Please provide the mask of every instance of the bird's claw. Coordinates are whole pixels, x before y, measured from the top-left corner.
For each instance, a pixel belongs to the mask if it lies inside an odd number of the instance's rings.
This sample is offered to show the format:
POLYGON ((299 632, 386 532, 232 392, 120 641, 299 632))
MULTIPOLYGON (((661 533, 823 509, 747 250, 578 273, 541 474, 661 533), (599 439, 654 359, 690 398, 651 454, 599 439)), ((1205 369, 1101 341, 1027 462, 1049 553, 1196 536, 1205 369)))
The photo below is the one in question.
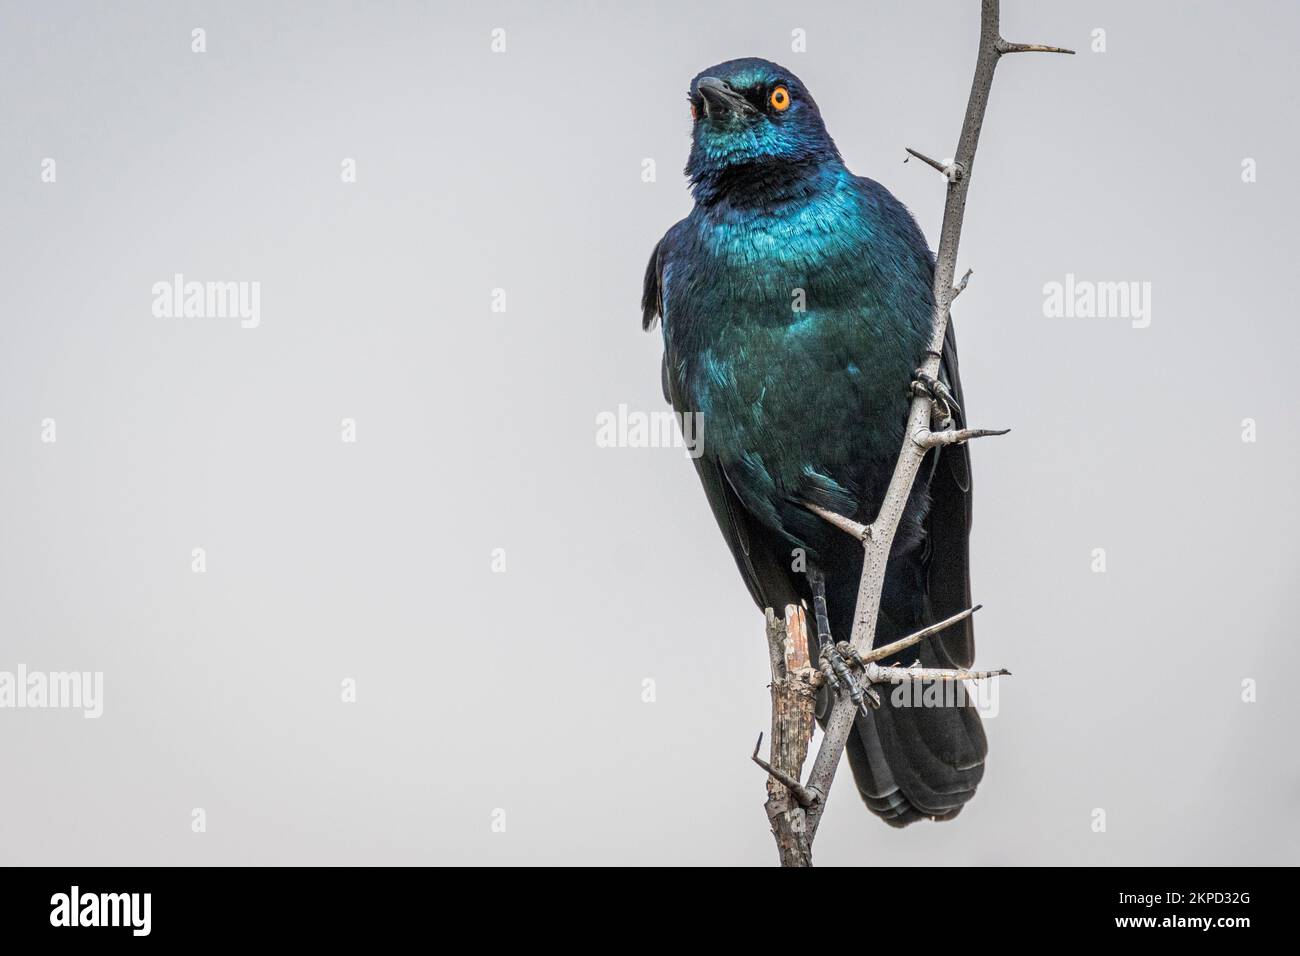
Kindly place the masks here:
POLYGON ((917 369, 914 373, 914 378, 910 385, 911 395, 928 398, 933 402, 942 428, 950 427, 956 414, 961 414, 960 405, 945 384, 922 369, 917 369))
POLYGON ((837 693, 846 688, 853 704, 865 714, 881 705, 881 698, 871 685, 862 685, 851 670, 852 666, 864 667, 864 663, 855 649, 846 642, 840 642, 836 645, 822 647, 820 654, 819 668, 832 690, 837 693))

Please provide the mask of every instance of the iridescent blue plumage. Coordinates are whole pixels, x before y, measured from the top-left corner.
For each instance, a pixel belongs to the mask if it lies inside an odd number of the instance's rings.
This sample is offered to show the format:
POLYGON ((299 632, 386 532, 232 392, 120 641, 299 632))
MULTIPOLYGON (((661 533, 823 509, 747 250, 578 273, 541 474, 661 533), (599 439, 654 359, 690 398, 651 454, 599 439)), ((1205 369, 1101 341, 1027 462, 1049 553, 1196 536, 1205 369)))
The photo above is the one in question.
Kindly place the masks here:
MULTIPOLYGON (((766 60, 746 59, 719 64, 696 77, 689 91, 695 125, 687 168, 696 205, 658 244, 647 271, 644 310, 647 328, 658 315, 663 320, 665 393, 678 410, 702 415, 704 455, 696 462, 711 504, 756 602, 774 607, 811 597, 798 563, 804 557, 825 573, 832 635, 847 640, 861 561, 859 545, 808 511, 808 501, 867 522, 873 518, 902 443, 910 383, 925 354, 933 320, 933 258, 911 215, 882 185, 848 171, 808 90, 791 72, 766 60)), ((959 812, 981 775, 984 744, 977 717, 965 708, 940 708, 929 717, 888 706, 859 722, 860 737, 848 748, 860 789, 871 808, 898 826, 926 816, 946 818, 959 812)), ((966 534, 969 522, 969 465, 964 449, 929 464, 912 499, 891 560, 877 644, 967 605, 966 534)), ((945 665, 971 656, 973 637, 967 629, 921 648, 921 659, 930 665, 945 665)), ((957 390, 955 353, 945 357, 945 379, 957 390)))

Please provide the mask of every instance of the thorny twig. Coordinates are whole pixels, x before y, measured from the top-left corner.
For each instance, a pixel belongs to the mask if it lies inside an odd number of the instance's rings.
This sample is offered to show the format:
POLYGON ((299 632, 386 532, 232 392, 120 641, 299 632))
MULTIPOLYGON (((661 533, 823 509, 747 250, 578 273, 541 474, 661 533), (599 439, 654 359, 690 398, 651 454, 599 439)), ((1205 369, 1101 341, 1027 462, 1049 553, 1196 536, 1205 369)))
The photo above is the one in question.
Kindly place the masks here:
MULTIPOLYGON (((926 453, 932 448, 1007 433, 1003 430, 973 429, 930 431, 934 399, 921 393, 912 399, 902 448, 889 485, 874 521, 869 526, 810 504, 807 508, 863 542, 864 561, 850 646, 863 665, 867 681, 944 680, 977 679, 1009 673, 1004 670, 978 671, 883 667, 876 662, 973 613, 974 608, 886 646, 872 650, 887 559, 915 479, 926 453)), ((1027 52, 1073 53, 1060 47, 1008 42, 999 35, 1000 0, 981 0, 981 33, 974 77, 955 159, 943 164, 909 147, 908 153, 943 173, 947 180, 947 194, 934 277, 934 321, 930 347, 921 373, 935 380, 938 374, 951 303, 966 287, 970 271, 954 286, 956 258, 975 155, 996 65, 1003 54, 1027 52)), ((780 831, 773 824, 784 866, 811 866, 811 848, 841 756, 856 715, 856 707, 846 695, 836 699, 806 785, 798 783, 803 761, 781 767, 776 782, 799 803, 800 825, 780 831)), ((773 656, 775 726, 777 661, 773 656)), ((772 814, 772 788, 769 784, 769 818, 772 814)), ((769 638, 773 619, 769 615, 769 638)))

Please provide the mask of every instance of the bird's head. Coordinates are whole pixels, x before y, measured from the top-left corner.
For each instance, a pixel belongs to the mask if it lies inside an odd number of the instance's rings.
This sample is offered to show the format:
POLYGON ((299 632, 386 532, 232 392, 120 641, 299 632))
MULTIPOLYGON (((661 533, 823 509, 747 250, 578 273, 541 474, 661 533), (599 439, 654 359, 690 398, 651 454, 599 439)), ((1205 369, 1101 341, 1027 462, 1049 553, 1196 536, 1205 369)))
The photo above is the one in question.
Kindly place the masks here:
POLYGON ((689 98, 693 122, 692 145, 686 169, 696 198, 707 201, 741 181, 776 182, 784 171, 796 176, 827 161, 840 162, 840 156, 806 87, 792 72, 772 62, 754 57, 724 62, 701 72, 690 84, 689 98))

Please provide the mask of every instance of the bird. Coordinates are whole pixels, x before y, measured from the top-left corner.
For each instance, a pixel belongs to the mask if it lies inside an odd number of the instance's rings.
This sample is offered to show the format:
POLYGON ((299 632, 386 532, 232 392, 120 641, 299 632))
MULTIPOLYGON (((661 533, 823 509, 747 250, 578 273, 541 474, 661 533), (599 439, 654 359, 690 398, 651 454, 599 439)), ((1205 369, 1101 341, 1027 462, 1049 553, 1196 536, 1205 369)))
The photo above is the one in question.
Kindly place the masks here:
MULTIPOLYGON (((959 426, 965 415, 954 331, 949 321, 937 381, 920 378, 935 324, 934 256, 912 214, 884 185, 849 171, 807 86, 791 71, 766 59, 744 58, 718 63, 690 82, 691 142, 685 171, 694 205, 656 244, 646 267, 641 307, 643 329, 662 328, 661 385, 674 414, 696 416, 700 449, 692 457, 713 515, 756 605, 780 611, 791 603, 816 610, 810 652, 828 677, 819 692, 816 717, 825 725, 835 693, 850 693, 861 706, 845 747, 856 786, 867 808, 893 827, 957 817, 983 778, 988 743, 971 700, 943 698, 943 706, 916 706, 916 700, 860 688, 834 644, 850 638, 863 559, 861 543, 809 510, 811 504, 868 525, 876 515, 899 454, 913 388, 920 382, 959 426)), ((969 550, 973 492, 969 451, 963 443, 929 450, 904 510, 887 564, 874 647, 881 646, 970 607, 969 550)), ((969 618, 882 662, 898 666, 969 667, 974 655, 973 625, 969 618)))

